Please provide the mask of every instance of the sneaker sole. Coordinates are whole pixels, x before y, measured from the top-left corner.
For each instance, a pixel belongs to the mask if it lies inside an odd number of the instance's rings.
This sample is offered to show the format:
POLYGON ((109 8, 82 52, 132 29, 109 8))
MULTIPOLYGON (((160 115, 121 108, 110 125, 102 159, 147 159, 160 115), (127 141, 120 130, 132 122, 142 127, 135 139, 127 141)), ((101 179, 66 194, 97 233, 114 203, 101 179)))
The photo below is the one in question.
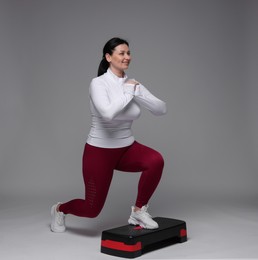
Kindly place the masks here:
POLYGON ((65 229, 59 230, 56 229, 51 226, 51 231, 55 233, 61 233, 65 232, 65 229))

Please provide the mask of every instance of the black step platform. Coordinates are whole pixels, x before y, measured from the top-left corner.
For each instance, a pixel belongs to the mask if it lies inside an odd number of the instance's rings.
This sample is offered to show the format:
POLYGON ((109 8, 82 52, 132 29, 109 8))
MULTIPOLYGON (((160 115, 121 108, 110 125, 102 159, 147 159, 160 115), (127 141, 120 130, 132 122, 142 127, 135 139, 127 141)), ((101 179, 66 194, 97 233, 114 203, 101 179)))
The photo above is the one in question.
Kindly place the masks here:
POLYGON ((138 257, 147 252, 167 246, 176 243, 181 243, 187 241, 187 233, 186 224, 184 221, 180 220, 161 217, 152 218, 159 224, 159 228, 154 230, 144 229, 139 226, 127 225, 103 231, 102 234, 101 248, 101 252, 107 254, 127 258, 133 258, 138 257))

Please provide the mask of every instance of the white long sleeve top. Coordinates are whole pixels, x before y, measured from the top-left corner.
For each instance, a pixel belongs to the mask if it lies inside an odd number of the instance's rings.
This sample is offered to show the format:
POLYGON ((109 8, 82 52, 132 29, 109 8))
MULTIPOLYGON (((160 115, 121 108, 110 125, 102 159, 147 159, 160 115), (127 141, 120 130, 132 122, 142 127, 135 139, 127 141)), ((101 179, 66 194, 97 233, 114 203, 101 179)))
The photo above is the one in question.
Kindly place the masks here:
POLYGON ((131 128, 133 121, 139 117, 141 112, 141 106, 147 109, 155 115, 162 115, 166 113, 166 103, 156 97, 141 84, 135 86, 135 85, 126 83, 128 78, 126 74, 123 78, 117 77, 109 68, 106 73, 98 77, 94 78, 91 82, 89 90, 90 100, 90 108, 92 120, 91 128, 86 142, 96 147, 111 148, 117 148, 131 145, 135 141, 131 128))

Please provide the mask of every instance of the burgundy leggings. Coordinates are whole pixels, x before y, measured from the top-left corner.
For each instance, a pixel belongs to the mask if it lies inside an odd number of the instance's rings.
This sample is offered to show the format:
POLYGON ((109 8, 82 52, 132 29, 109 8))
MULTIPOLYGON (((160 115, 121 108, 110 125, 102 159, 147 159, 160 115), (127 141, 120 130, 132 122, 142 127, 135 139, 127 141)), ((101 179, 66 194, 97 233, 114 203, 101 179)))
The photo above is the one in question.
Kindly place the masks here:
POLYGON ((83 174, 86 192, 85 196, 85 200, 81 199, 75 199, 61 205, 59 209, 62 212, 66 214, 71 214, 82 217, 94 218, 100 213, 104 205, 108 192, 113 175, 113 171, 116 170, 128 172, 142 172, 139 180, 137 197, 135 205, 140 208, 144 205, 146 205, 154 192, 160 180, 164 164, 164 160, 160 153, 135 141, 132 145, 120 148, 101 148, 86 144, 85 147, 83 157, 83 174))

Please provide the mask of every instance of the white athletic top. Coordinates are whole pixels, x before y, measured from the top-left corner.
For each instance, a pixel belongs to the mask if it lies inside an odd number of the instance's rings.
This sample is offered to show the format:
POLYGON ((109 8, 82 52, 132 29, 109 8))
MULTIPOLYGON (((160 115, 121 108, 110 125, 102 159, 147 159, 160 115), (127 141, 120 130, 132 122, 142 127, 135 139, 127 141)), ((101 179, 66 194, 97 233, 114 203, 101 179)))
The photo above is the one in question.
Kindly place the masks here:
POLYGON ((166 103, 156 97, 152 94, 141 84, 135 86, 135 85, 126 83, 127 78, 127 74, 123 78, 117 77, 109 68, 106 73, 98 77, 94 78, 91 82, 89 90, 90 98, 90 108, 92 119, 91 128, 86 142, 96 147, 111 148, 117 148, 131 145, 134 141, 134 137, 131 128, 133 120, 137 119, 140 115, 140 107, 144 107, 150 111, 155 115, 162 115, 166 113, 166 103))

